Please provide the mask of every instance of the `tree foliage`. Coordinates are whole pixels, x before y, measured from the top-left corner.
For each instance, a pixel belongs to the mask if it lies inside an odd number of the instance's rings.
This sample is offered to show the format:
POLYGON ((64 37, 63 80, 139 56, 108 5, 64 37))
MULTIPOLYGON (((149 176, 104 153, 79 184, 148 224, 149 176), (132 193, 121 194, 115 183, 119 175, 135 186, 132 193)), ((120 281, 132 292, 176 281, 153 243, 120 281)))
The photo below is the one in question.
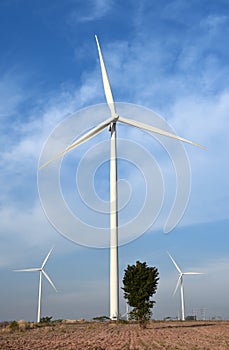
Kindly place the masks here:
POLYGON ((42 317, 40 320, 40 323, 50 323, 53 317, 51 316, 52 317, 47 316, 46 317, 42 317))
POLYGON ((14 320, 15 321, 10 322, 9 324, 9 328, 12 332, 13 331, 19 330, 19 326, 18 322, 14 320))
POLYGON ((146 262, 140 263, 142 262, 137 261, 135 265, 128 265, 124 275, 123 282, 124 298, 127 299, 128 303, 133 309, 130 313, 130 318, 139 321, 140 327, 145 327, 147 322, 151 317, 152 313, 151 309, 156 301, 149 300, 156 292, 159 279, 159 275, 157 267, 151 267, 147 266, 146 262))

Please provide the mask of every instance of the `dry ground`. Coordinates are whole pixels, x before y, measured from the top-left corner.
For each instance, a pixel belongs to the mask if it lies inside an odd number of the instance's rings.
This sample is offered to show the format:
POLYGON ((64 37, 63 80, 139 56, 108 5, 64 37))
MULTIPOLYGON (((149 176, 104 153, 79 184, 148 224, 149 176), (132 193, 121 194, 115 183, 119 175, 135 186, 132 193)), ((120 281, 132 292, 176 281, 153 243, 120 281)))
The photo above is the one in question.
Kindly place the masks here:
POLYGON ((159 350, 165 349, 170 350, 229 350, 229 321, 214 321, 208 322, 204 321, 180 322, 174 321, 164 322, 154 321, 149 323, 146 329, 140 329, 138 325, 134 324, 94 323, 59 324, 53 325, 21 331, 17 331, 9 332, 0 330, 0 350, 14 349, 21 350, 47 350, 79 350, 83 349, 92 350, 109 350, 113 349, 140 350, 152 349, 159 350))

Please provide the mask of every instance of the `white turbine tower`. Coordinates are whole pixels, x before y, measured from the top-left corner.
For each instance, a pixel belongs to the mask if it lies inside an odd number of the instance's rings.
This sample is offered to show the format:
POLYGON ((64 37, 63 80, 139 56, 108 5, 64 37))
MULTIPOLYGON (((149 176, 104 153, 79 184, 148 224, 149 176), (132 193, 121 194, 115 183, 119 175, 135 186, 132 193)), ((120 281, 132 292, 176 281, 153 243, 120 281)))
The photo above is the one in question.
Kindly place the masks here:
POLYGON ((178 288, 178 287, 180 283, 181 303, 181 311, 182 321, 186 320, 185 319, 185 309, 184 294, 183 277, 185 275, 199 275, 204 273, 196 272, 182 272, 180 268, 177 264, 173 257, 167 252, 176 268, 179 273, 179 275, 178 279, 177 284, 173 293, 173 297, 174 296, 178 288))
POLYGON ((38 301, 38 307, 37 318, 37 322, 40 322, 41 309, 41 305, 42 287, 42 274, 44 275, 53 288, 54 288, 56 292, 57 290, 54 284, 48 275, 44 270, 44 268, 51 253, 53 249, 54 248, 52 248, 47 255, 44 260, 40 268, 30 268, 26 269, 14 270, 16 272, 30 272, 39 271, 39 282, 38 301))
POLYGON ((192 145, 204 148, 204 147, 176 135, 152 126, 136 121, 129 119, 125 119, 117 114, 113 97, 107 73, 97 36, 95 36, 97 45, 101 69, 103 85, 106 99, 108 105, 111 113, 110 118, 101 123, 97 126, 86 133, 61 152, 40 167, 40 169, 44 167, 64 155, 71 150, 90 139, 101 132, 108 127, 111 135, 110 142, 110 318, 113 320, 117 320, 119 316, 119 282, 118 259, 118 229, 117 184, 117 166, 116 143, 116 124, 119 122, 138 128, 182 141, 186 142, 192 145))

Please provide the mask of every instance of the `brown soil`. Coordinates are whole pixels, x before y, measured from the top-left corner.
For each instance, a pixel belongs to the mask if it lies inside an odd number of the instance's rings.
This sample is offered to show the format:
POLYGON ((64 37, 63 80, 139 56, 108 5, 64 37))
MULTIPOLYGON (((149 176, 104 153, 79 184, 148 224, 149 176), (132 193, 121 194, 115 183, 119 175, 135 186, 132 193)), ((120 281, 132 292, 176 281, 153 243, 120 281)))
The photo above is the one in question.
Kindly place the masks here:
POLYGON ((173 321, 165 322, 153 321, 148 324, 146 329, 140 329, 137 324, 96 323, 95 322, 68 324, 59 324, 36 328, 23 331, 14 331, 0 330, 0 350, 14 349, 21 350, 47 350, 79 350, 83 349, 92 350, 109 350, 113 349, 140 350, 152 349, 153 350, 220 350, 229 349, 229 321, 212 321, 178 322, 173 321))

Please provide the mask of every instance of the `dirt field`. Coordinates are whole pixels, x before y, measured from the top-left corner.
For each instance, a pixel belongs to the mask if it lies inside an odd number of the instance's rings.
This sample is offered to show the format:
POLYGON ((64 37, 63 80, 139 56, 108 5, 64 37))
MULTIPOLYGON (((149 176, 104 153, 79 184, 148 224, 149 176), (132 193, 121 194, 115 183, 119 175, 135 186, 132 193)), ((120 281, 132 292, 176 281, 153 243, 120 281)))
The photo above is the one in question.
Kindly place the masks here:
POLYGON ((12 331, 0 330, 0 350, 14 349, 21 350, 33 350, 37 349, 42 350, 71 350, 79 350, 83 349, 92 350, 108 350, 112 349, 141 350, 151 349, 160 350, 164 349, 171 350, 220 350, 229 349, 229 321, 214 321, 209 322, 203 321, 187 322, 162 322, 156 321, 150 323, 145 330, 140 329, 138 325, 134 324, 93 323, 59 324, 53 325, 21 331, 12 331))

